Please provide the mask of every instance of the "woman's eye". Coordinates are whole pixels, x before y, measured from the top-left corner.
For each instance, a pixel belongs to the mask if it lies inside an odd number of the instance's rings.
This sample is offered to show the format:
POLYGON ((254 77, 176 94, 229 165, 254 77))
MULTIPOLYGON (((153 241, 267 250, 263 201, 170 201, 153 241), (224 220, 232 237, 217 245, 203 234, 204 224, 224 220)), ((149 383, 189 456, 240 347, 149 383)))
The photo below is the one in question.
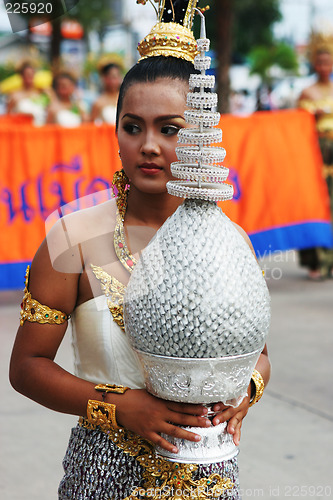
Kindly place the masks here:
POLYGON ((161 128, 161 133, 164 135, 172 136, 177 134, 181 127, 176 126, 172 125, 166 125, 161 128))
POLYGON ((134 135, 140 132, 140 129, 138 125, 130 123, 128 123, 123 126, 123 127, 125 131, 129 134, 134 135))

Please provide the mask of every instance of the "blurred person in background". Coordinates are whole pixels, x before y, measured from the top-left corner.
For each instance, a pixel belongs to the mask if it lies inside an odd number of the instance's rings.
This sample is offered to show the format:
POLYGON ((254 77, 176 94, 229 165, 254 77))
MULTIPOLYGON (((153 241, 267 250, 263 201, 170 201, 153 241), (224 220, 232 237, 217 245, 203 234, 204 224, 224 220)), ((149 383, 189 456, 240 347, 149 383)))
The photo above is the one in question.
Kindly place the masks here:
MULTIPOLYGON (((323 159, 323 174, 326 180, 329 193, 330 201, 331 216, 333 220, 333 84, 331 77, 333 66, 333 35, 329 43, 323 44, 322 38, 319 47, 316 41, 318 37, 314 38, 313 65, 317 78, 316 82, 302 91, 298 103, 299 107, 303 108, 313 113, 316 119, 316 126, 318 133, 319 143, 323 159)), ((313 280, 321 280, 329 277, 333 278, 333 248, 308 248, 300 250, 300 264, 309 269, 309 278, 313 280)))
POLYGON ((36 87, 34 79, 35 75, 35 64, 29 60, 25 60, 19 65, 18 72, 22 79, 22 88, 10 94, 7 104, 7 114, 23 114, 31 116, 35 125, 43 125, 45 122, 46 108, 50 101, 50 97, 49 92, 45 89, 42 90, 36 87))
POLYGON ((52 85, 55 95, 53 100, 48 109, 46 124, 57 124, 66 127, 75 127, 87 121, 88 119, 84 106, 77 97, 76 93, 77 89, 77 78, 68 70, 59 71, 54 77, 52 85))
POLYGON ((115 124, 116 120, 116 111, 119 89, 122 82, 122 74, 120 65, 107 60, 102 60, 99 66, 99 72, 103 87, 103 91, 102 93, 93 104, 91 112, 91 121, 98 123, 102 123, 115 124))

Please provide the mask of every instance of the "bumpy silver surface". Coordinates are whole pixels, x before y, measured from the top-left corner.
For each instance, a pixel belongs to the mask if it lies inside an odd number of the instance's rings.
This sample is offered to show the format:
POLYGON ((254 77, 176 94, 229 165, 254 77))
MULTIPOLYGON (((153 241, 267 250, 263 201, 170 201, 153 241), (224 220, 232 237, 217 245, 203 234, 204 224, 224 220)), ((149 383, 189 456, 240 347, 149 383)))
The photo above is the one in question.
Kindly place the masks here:
MULTIPOLYGON (((187 123, 197 125, 196 128, 184 128, 178 131, 178 143, 185 145, 176 148, 176 153, 179 161, 171 165, 172 175, 181 181, 172 180, 167 183, 167 189, 170 194, 179 197, 214 201, 219 201, 231 199, 233 195, 233 187, 225 183, 226 175, 217 175, 206 177, 207 169, 215 164, 215 170, 223 166, 217 168, 216 164, 223 161, 225 153, 224 149, 210 146, 214 143, 222 142, 222 129, 214 128, 219 122, 220 114, 213 109, 217 105, 218 99, 217 94, 209 91, 215 87, 215 76, 204 73, 209 66, 211 58, 204 56, 209 47, 209 40, 204 37, 196 41, 201 54, 195 57, 194 66, 201 70, 201 74, 194 74, 190 75, 189 83, 190 91, 187 95, 187 105, 191 108, 185 111, 185 119, 187 123)), ((205 30, 202 24, 202 35, 204 36, 205 30)))
POLYGON ((156 445, 156 453, 166 458, 171 461, 183 463, 199 463, 204 464, 218 462, 234 458, 238 453, 238 447, 234 444, 232 435, 227 432, 227 423, 225 422, 218 425, 207 428, 193 427, 187 429, 201 435, 201 441, 196 443, 162 434, 162 436, 178 448, 178 453, 176 454, 167 451, 156 445))
POLYGON ((221 147, 205 147, 199 148, 198 146, 194 146, 186 145, 188 146, 176 147, 176 152, 178 160, 184 162, 188 161, 191 162, 195 161, 197 162, 201 161, 202 162, 214 164, 215 163, 219 163, 223 161, 226 155, 225 149, 221 147))
MULTIPOLYGON (((170 357, 189 358, 198 358, 195 369, 199 370, 200 358, 218 358, 252 353, 263 348, 270 323, 270 304, 268 291, 259 265, 244 239, 230 221, 214 203, 202 201, 186 200, 157 232, 155 237, 143 251, 129 281, 124 300, 124 317, 126 331, 134 348, 147 353, 170 357)), ((164 396, 170 400, 175 397, 173 390, 164 396)), ((225 401, 230 396, 221 392, 221 400, 225 401)), ((247 374, 248 384, 252 373, 250 367, 247 374)), ((169 368, 165 367, 166 375, 169 368)))
POLYGON ((199 363, 197 358, 164 357, 136 351, 143 367, 147 391, 158 397, 179 402, 190 402, 196 404, 204 404, 223 401, 227 405, 237 407, 246 395, 249 382, 249 376, 253 371, 259 355, 260 350, 245 355, 231 356, 225 356, 221 358, 202 358, 199 363))
MULTIPOLYGON (((227 169, 216 165, 224 160, 225 149, 208 145, 222 140, 222 130, 211 127, 220 117, 212 108, 217 104, 217 94, 204 91, 214 87, 214 78, 205 74, 211 59, 204 54, 210 42, 203 36, 198 42, 201 54, 195 58, 194 65, 202 74, 191 76, 187 103, 192 109, 188 110, 185 117, 189 123, 197 123, 197 127, 180 129, 177 142, 185 145, 175 148, 178 159, 171 167, 173 175, 180 180, 172 180, 167 183, 168 193, 187 199, 158 231, 155 237, 143 251, 129 282, 124 300, 124 312, 125 330, 144 367, 146 387, 152 393, 164 399, 194 403, 222 402, 236 407, 246 394, 251 375, 265 342, 270 320, 269 294, 260 269, 248 245, 237 229, 213 202, 232 198, 233 187, 225 183, 227 169), (197 87, 201 88, 199 92, 192 92, 197 87)), ((193 450, 193 443, 186 445, 193 450)), ((200 461, 204 458, 200 452, 200 461)))
POLYGON ((229 173, 229 169, 225 167, 217 167, 210 165, 201 165, 201 170, 199 174, 197 170, 196 165, 186 164, 179 162, 172 162, 171 165, 171 173, 179 178, 186 180, 198 180, 198 177, 203 182, 220 183, 227 179, 229 173))

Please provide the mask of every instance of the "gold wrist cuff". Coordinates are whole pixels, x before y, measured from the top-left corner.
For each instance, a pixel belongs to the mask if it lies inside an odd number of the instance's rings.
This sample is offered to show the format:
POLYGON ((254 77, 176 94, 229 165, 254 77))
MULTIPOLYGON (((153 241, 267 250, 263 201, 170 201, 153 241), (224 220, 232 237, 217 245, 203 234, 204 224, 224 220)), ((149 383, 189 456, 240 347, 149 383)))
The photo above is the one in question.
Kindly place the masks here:
POLYGON ((251 398, 249 405, 250 407, 252 406, 260 400, 263 394, 264 390, 264 381, 262 375, 256 370, 254 370, 251 379, 253 381, 255 388, 255 393, 251 398))
POLYGON ((21 306, 21 314, 20 324, 22 327, 25 321, 36 322, 42 324, 61 324, 66 322, 70 317, 61 311, 54 309, 52 309, 47 306, 41 304, 36 300, 31 297, 31 294, 28 290, 28 285, 30 266, 28 266, 26 271, 25 282, 24 294, 21 306))
POLYGON ((116 405, 93 400, 89 400, 87 406, 87 419, 89 423, 95 426, 99 426, 102 431, 106 432, 111 429, 119 429, 116 419, 115 412, 116 414, 116 405))
POLYGON ((95 386, 95 390, 105 393, 113 393, 122 394, 126 392, 126 391, 131 388, 125 386, 113 384, 99 384, 95 386))

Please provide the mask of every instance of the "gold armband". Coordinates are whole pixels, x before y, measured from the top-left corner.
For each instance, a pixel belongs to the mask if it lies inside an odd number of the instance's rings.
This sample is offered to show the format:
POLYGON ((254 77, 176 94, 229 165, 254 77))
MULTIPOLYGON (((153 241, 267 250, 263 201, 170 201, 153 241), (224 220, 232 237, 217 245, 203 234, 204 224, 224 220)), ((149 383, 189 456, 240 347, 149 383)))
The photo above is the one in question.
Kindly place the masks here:
POLYGON ((263 394, 264 390, 264 381, 262 375, 256 370, 254 370, 252 375, 251 380, 253 383, 255 388, 255 392, 250 401, 249 406, 252 406, 260 400, 263 394))
POLYGON ((115 414, 116 410, 116 405, 93 400, 89 400, 87 407, 87 419, 89 423, 95 426, 99 426, 102 431, 106 432, 111 429, 118 429, 119 427, 117 423, 115 414))
POLYGON ((36 300, 31 297, 31 293, 28 291, 28 285, 30 266, 28 266, 25 277, 25 283, 24 294, 21 306, 21 314, 20 324, 22 327, 26 320, 30 322, 35 322, 43 324, 61 324, 69 319, 69 315, 67 315, 61 311, 54 309, 52 309, 47 306, 41 304, 36 300))

